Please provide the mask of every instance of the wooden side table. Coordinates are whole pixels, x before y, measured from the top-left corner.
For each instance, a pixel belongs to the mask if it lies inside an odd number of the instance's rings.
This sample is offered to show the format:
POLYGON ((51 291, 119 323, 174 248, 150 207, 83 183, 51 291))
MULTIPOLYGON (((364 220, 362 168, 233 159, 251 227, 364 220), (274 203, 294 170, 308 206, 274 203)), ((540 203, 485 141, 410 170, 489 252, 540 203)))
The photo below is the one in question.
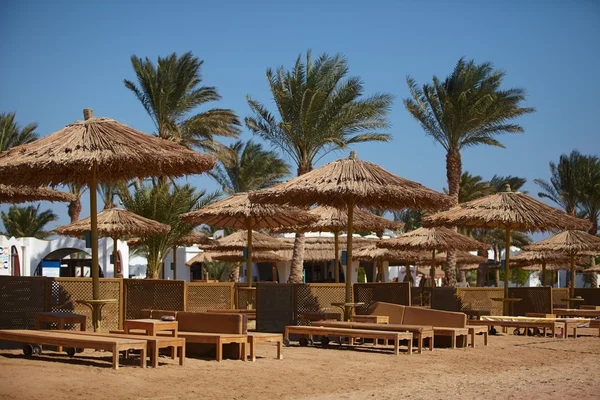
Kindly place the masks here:
POLYGON ((389 324, 389 316, 377 315, 355 315, 351 317, 351 321, 356 322, 372 323, 381 324, 389 324))
POLYGON ((348 319, 355 314, 355 308, 358 307, 362 306, 366 303, 362 302, 347 303, 345 302, 335 302, 330 305, 335 306, 341 308, 344 313, 344 319, 349 318, 346 320, 350 320, 348 319))
POLYGON ((125 320, 124 327, 125 333, 129 334, 130 330, 137 329, 144 330, 148 336, 156 336, 156 332, 167 331, 172 331, 172 336, 177 337, 178 335, 178 321, 165 321, 153 319, 135 319, 133 320, 125 320))
POLYGON ((275 342, 277 345, 277 359, 283 359, 282 352, 283 335, 278 333, 248 332, 248 342, 250 346, 250 358, 253 363, 256 359, 256 344, 263 342, 275 342))
MULTIPOLYGON (((58 330, 63 330, 66 324, 80 324, 80 331, 86 331, 86 316, 84 315, 71 313, 59 312, 40 312, 35 315, 35 330, 41 330, 41 322, 54 323, 56 324, 58 330)), ((57 351, 60 352, 62 351, 62 346, 57 346, 57 351)))

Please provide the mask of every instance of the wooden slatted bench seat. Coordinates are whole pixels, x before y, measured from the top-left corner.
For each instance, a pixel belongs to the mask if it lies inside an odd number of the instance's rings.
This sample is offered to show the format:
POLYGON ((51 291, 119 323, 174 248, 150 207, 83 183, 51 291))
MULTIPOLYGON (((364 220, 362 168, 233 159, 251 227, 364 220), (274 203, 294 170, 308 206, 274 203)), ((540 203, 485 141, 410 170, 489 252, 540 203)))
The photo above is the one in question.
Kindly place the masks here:
POLYGON ((119 366, 119 351, 131 349, 140 350, 140 366, 145 367, 147 344, 147 340, 116 338, 101 336, 84 336, 80 334, 51 331, 23 330, 0 330, 0 340, 19 342, 27 346, 28 344, 71 347, 71 348, 96 349, 113 352, 113 359, 112 361, 113 369, 117 370, 119 366))
MULTIPOLYGON (((223 345, 226 344, 236 343, 241 345, 241 359, 246 362, 246 347, 248 340, 248 335, 244 334, 213 333, 178 331, 178 338, 184 338, 187 343, 197 343, 212 344, 216 345, 216 361, 222 361, 223 345)), ((124 330, 113 330, 109 333, 124 333, 124 330)), ((161 337, 169 334, 166 332, 160 332, 156 334, 161 337)), ((132 330, 129 334, 138 334, 137 331, 132 330)))
POLYGON ((557 329, 560 329, 563 337, 566 338, 566 323, 557 321, 534 321, 502 320, 473 320, 468 322, 473 325, 484 325, 490 327, 496 327, 494 326, 520 329, 518 328, 535 329, 550 329, 552 333, 552 337, 556 337, 557 329))
POLYGON ((85 331, 62 331, 60 332, 71 333, 86 336, 97 336, 117 338, 145 340, 147 343, 147 352, 150 356, 151 360, 151 364, 153 368, 158 367, 159 349, 166 348, 172 348, 172 358, 175 359, 179 349, 179 365, 183 365, 185 358, 185 339, 181 337, 176 337, 163 335, 159 336, 153 336, 137 335, 121 333, 113 333, 85 331))
POLYGON ((256 320, 256 309, 209 309, 204 312, 209 313, 220 313, 233 314, 231 313, 238 314, 243 314, 247 315, 249 321, 250 320, 256 320))
POLYGON ((354 340, 359 338, 362 339, 373 339, 376 344, 379 339, 387 341, 392 340, 394 344, 394 355, 399 354, 400 340, 408 340, 408 346, 407 354, 412 354, 412 343, 413 335, 409 332, 399 332, 375 330, 371 330, 344 328, 338 328, 319 326, 286 326, 284 336, 284 340, 289 344, 289 334, 307 335, 311 340, 313 336, 321 336, 327 339, 322 343, 326 344, 329 343, 328 336, 348 337, 352 346, 355 344, 354 340))
POLYGON ((402 324, 380 324, 372 323, 350 322, 320 321, 314 324, 315 326, 338 327, 342 328, 361 329, 375 330, 396 331, 406 331, 412 333, 417 342, 418 353, 422 353, 423 343, 423 339, 428 339, 429 350, 433 352, 434 342, 434 332, 433 327, 429 326, 406 325, 402 324))

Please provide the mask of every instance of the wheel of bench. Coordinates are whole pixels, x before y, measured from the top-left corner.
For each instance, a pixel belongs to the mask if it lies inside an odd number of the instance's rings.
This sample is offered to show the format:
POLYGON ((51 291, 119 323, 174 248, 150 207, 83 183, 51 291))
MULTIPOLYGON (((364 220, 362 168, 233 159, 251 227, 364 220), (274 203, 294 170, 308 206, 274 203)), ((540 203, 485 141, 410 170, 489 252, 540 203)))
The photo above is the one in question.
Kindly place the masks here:
POLYGON ((77 349, 72 347, 69 347, 65 348, 65 350, 66 354, 70 357, 74 357, 76 352, 77 352, 77 349))
POLYGON ((24 344, 23 347, 23 351, 24 355, 29 357, 33 355, 33 345, 29 344, 24 344))
POLYGON ((489 334, 492 335, 496 335, 497 333, 497 329, 496 331, 495 327, 491 326, 488 331, 489 334))
POLYGON ((290 345, 290 340, 288 338, 284 338, 283 340, 283 344, 285 347, 289 347, 290 345))
POLYGON ((322 336, 321 340, 320 342, 322 346, 328 346, 330 341, 328 337, 326 336, 322 336))
POLYGON ((519 328, 516 328, 515 330, 514 328, 513 335, 518 335, 516 336, 520 335, 520 331, 519 328))
POLYGON ((313 341, 310 339, 303 337, 299 339, 299 342, 300 346, 305 347, 313 344, 313 341))

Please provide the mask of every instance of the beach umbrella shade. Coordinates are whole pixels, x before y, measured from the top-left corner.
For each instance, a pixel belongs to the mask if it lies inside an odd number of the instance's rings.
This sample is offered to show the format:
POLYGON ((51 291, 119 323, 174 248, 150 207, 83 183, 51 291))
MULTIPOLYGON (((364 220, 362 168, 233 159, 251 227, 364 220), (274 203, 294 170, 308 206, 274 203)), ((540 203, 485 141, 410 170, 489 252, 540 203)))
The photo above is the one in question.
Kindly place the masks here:
MULTIPOLYGON (((335 281, 339 283, 339 233, 347 229, 348 223, 348 214, 346 209, 339 209, 334 207, 322 206, 317 206, 307 212, 317 218, 314 222, 300 226, 295 226, 276 229, 275 232, 301 232, 305 231, 324 232, 332 232, 334 236, 335 272, 335 281)), ((360 209, 355 209, 353 223, 354 229, 358 231, 382 231, 386 229, 398 230, 403 228, 404 223, 390 220, 360 209)))
MULTIPOLYGON (((393 239, 379 242, 378 246, 384 248, 389 248, 401 250, 426 251, 431 251, 431 260, 432 276, 435 276, 436 260, 436 251, 461 250, 471 250, 489 247, 485 244, 458 233, 450 229, 442 227, 438 227, 428 228, 422 227, 417 229, 403 234, 393 239)), ((433 278, 431 282, 432 288, 435 284, 433 278)))
MULTIPOLYGON (((84 109, 84 121, 77 121, 56 132, 31 143, 15 147, 0 153, 0 175, 4 184, 25 184, 29 186, 55 185, 72 183, 89 186, 91 219, 93 299, 99 301, 98 244, 96 212, 97 208, 96 196, 98 183, 114 182, 155 176, 164 177, 174 177, 205 172, 213 168, 216 162, 216 158, 180 146, 170 141, 150 136, 109 118, 94 117, 91 109, 84 109)), ((97 329, 97 313, 93 313, 94 325, 97 329)))
MULTIPOLYGON (((247 232, 241 230, 214 241, 211 244, 202 246, 203 249, 211 251, 243 250, 243 249, 248 248, 248 236, 247 232)), ((293 248, 291 244, 281 239, 272 237, 271 236, 254 231, 252 234, 253 248, 256 250, 275 250, 288 249, 293 248)))
MULTIPOLYGON (((143 236, 159 234, 163 234, 170 231, 170 226, 138 215, 123 209, 113 208, 101 211, 97 216, 97 231, 99 237, 109 237, 113 239, 113 253, 114 277, 117 277, 117 269, 116 271, 118 257, 117 244, 117 240, 125 236, 138 235, 143 236)), ((91 216, 68 225, 57 228, 55 232, 61 235, 80 237, 91 230, 91 216)))
POLYGON ((173 280, 177 280, 177 248, 180 246, 188 246, 197 245, 208 244, 212 241, 208 237, 199 234, 195 232, 191 232, 186 235, 182 237, 175 241, 172 249, 173 259, 173 280))
POLYGON ((600 252, 600 238, 583 231, 573 230, 567 230, 551 237, 524 247, 527 250, 549 252, 556 252, 565 254, 569 257, 570 269, 570 297, 569 302, 571 307, 573 306, 575 285, 575 258, 579 253, 600 252))
MULTIPOLYGON (((347 233, 350 238, 347 243, 346 292, 346 303, 352 302, 351 270, 352 266, 352 235, 354 231, 353 221, 355 208, 375 208, 381 210, 393 210, 406 208, 435 210, 450 206, 451 202, 450 198, 424 186, 391 173, 377 165, 357 158, 356 153, 352 150, 350 157, 334 161, 314 170, 270 188, 255 192, 250 195, 251 200, 263 203, 289 204, 308 207, 315 204, 331 206, 342 209, 347 209, 348 219, 347 233)), ((347 318, 350 308, 346 307, 347 318)))
POLYGON ((523 251, 511 258, 511 267, 515 266, 518 267, 534 267, 530 269, 522 268, 526 270, 535 270, 533 271, 541 270, 542 274, 542 285, 546 287, 546 267, 550 267, 549 270, 556 270, 556 265, 569 265, 570 261, 568 256, 564 254, 554 252, 532 251, 523 251))
POLYGON ((251 269, 253 257, 252 252, 255 246, 253 242, 253 230, 264 228, 270 229, 283 226, 287 226, 306 223, 314 220, 315 218, 302 209, 283 205, 279 206, 263 204, 255 204, 250 201, 247 193, 238 193, 225 199, 221 200, 195 211, 187 213, 181 215, 182 221, 188 224, 195 225, 205 224, 214 227, 231 227, 245 230, 247 237, 245 241, 248 252, 246 261, 247 285, 252 286, 252 278, 251 269))
POLYGON ((505 185, 504 191, 463 203, 446 211, 424 217, 422 221, 424 226, 444 226, 451 227, 455 226, 487 228, 491 229, 500 228, 505 230, 505 264, 503 309, 505 314, 508 314, 508 288, 510 261, 511 231, 529 232, 546 231, 558 231, 566 229, 589 229, 590 222, 573 217, 555 208, 549 206, 521 192, 512 192, 509 185, 505 185))
POLYGON ((16 186, 0 184, 0 203, 19 203, 35 201, 51 201, 70 202, 76 200, 76 196, 74 194, 53 190, 49 188, 41 186, 40 187, 16 186))

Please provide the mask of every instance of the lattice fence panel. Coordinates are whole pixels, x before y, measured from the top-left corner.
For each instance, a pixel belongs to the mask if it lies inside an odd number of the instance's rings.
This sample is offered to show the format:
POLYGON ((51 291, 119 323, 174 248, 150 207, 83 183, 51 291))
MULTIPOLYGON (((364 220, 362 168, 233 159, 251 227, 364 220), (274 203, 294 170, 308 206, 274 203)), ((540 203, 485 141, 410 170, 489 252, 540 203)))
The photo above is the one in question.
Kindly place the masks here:
POLYGON ((519 298, 522 300, 511 304, 509 309, 511 315, 522 316, 529 312, 534 313, 544 313, 548 314, 552 312, 552 288, 548 287, 509 287, 508 296, 511 298, 519 298))
MULTIPOLYGON (((76 303, 77 300, 88 300, 92 299, 92 279, 84 278, 54 278, 51 282, 51 311, 56 312, 68 312, 86 315, 87 319, 87 330, 93 330, 91 310, 88 306, 76 303)), ((121 308, 121 288, 122 280, 118 279, 100 279, 100 299, 117 299, 118 303, 110 303, 105 305, 102 310, 100 329, 104 331, 119 329, 121 318, 120 310, 121 308)))
POLYGON ((579 305, 600 305, 600 288, 575 288, 575 296, 581 296, 584 300, 583 302, 579 302, 578 306, 579 305))
POLYGON ((553 307, 558 308, 568 308, 568 303, 565 299, 569 298, 569 289, 567 288, 552 288, 552 293, 553 307))
POLYGON ((397 283, 366 283, 354 284, 354 301, 366 303, 362 306, 356 308, 356 314, 366 314, 369 306, 373 303, 378 301, 411 306, 411 287, 409 282, 399 282, 397 283))
POLYGON ((262 283, 258 283, 256 293, 256 307, 257 313, 256 326, 256 330, 262 332, 283 332, 285 326, 294 324, 294 303, 293 299, 294 291, 293 284, 262 283))
POLYGON ((248 287, 244 284, 236 284, 235 289, 235 308, 241 309, 256 308, 256 286, 248 287))
POLYGON ((462 310, 486 310, 490 311, 492 315, 502 315, 503 311, 503 302, 491 300, 493 298, 503 298, 503 288, 459 288, 457 291, 457 296, 462 310))
POLYGON ((187 284, 187 296, 186 311, 197 312, 203 312, 209 309, 233 309, 233 297, 234 287, 233 283, 206 283, 196 282, 187 284))
POLYGON ((340 302, 344 302, 345 298, 345 284, 316 284, 298 284, 294 285, 294 319, 296 324, 299 324, 300 314, 304 312, 316 312, 321 311, 342 313, 340 308, 332 305, 332 303, 340 302))
POLYGON ((17 277, 8 276, 4 277, 0 277, 0 329, 34 329, 35 325, 35 314, 39 312, 47 311, 46 306, 47 290, 49 281, 48 278, 40 277, 17 277))
POLYGON ((461 311, 459 300, 457 294, 456 289, 451 287, 433 287, 431 308, 439 310, 456 312, 461 311))
POLYGON ((158 280, 130 279, 124 279, 125 305, 125 319, 135 319, 141 317, 141 310, 146 309, 181 311, 185 310, 185 299, 184 297, 186 281, 158 280))

